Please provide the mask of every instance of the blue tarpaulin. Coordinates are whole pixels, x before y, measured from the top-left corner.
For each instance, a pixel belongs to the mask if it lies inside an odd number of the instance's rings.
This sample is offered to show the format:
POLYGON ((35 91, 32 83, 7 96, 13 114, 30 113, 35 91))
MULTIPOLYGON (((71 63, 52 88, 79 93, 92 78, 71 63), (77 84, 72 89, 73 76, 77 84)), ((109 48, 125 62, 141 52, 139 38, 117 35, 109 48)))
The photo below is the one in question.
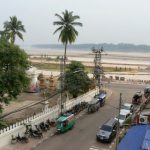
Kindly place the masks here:
POLYGON ((142 150, 150 150, 150 129, 147 129, 144 139, 142 146, 142 150))
POLYGON ((142 150, 143 141, 144 141, 146 135, 147 129, 150 129, 150 125, 138 125, 131 127, 128 131, 127 133, 121 141, 118 146, 118 150, 142 150))

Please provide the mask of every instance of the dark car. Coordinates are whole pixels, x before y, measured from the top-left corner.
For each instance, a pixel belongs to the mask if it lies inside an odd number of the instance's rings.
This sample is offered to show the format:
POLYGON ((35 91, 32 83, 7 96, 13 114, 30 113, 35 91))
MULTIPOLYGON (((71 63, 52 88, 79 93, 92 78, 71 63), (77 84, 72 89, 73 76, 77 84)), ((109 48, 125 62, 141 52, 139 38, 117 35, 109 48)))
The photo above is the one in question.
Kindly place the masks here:
POLYGON ((93 113, 99 110, 100 107, 99 100, 95 98, 93 98, 91 102, 88 104, 88 108, 86 109, 88 109, 88 113, 93 113))
POLYGON ((96 135, 97 140, 99 141, 103 141, 110 142, 115 138, 117 131, 118 125, 119 125, 117 120, 115 119, 111 119, 109 120, 100 127, 96 135))
POLYGON ((142 93, 140 92, 136 92, 133 96, 132 100, 132 104, 137 104, 137 105, 141 103, 142 101, 142 93))

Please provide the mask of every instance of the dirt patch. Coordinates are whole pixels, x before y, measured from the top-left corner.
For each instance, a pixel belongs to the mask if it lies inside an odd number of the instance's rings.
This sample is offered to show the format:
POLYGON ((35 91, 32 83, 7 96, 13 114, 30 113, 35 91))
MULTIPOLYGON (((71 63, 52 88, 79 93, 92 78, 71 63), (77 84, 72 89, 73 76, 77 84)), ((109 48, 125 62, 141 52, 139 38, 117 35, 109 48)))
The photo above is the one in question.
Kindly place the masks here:
MULTIPOLYGON (((42 100, 44 100, 44 98, 41 93, 21 93, 16 100, 12 101, 9 105, 5 105, 4 107, 4 111, 3 114, 6 114, 11 112, 17 109, 20 109, 24 107, 28 107, 27 108, 23 110, 12 114, 4 118, 5 121, 6 119, 7 124, 11 124, 17 122, 15 121, 20 121, 40 112, 41 112, 44 107, 44 104, 42 103, 38 103, 40 104, 30 107, 27 106, 31 106, 29 105, 33 104, 42 100)), ((56 95, 48 100, 49 102, 49 107, 53 107, 53 106, 58 104, 58 102, 59 94, 56 95)), ((52 95, 55 92, 51 92, 52 95)))

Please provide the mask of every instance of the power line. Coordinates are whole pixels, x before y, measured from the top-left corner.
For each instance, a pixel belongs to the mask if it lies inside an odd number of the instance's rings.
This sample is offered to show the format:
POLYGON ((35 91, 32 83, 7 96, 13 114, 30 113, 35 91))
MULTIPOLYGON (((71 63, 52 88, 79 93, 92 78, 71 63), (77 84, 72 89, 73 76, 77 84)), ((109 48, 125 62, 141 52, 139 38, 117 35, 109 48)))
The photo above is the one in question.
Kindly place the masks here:
POLYGON ((48 98, 37 102, 33 104, 30 104, 29 106, 29 104, 23 107, 10 112, 0 116, 0 119, 2 119, 10 115, 23 110, 34 106, 46 101, 53 97, 61 92, 60 89, 59 91, 53 94, 49 97, 48 98))

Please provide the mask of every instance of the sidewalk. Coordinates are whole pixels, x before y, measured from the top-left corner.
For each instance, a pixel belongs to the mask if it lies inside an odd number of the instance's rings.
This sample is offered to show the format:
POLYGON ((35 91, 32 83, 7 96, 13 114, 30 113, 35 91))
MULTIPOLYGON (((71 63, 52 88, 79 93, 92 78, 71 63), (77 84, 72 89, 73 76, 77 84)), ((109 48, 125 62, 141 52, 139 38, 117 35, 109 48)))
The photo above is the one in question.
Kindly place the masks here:
POLYGON ((2 147, 0 150, 32 150, 33 149, 38 145, 50 137, 53 136, 56 130, 56 128, 55 127, 51 127, 49 131, 48 131, 44 133, 43 131, 43 138, 41 139, 29 138, 29 143, 25 144, 20 143, 18 142, 15 144, 11 144, 5 147, 2 147))

